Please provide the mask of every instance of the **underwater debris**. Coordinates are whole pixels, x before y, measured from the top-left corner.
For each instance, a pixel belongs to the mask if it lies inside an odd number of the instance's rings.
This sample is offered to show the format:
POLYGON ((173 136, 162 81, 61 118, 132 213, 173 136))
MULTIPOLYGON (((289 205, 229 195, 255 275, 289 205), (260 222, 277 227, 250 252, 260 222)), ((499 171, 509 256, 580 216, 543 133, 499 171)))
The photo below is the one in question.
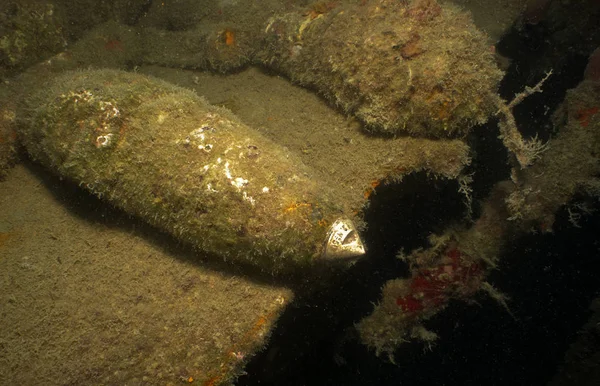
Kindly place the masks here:
POLYGON ((239 264, 254 266, 268 273, 291 272, 325 261, 361 257, 365 251, 357 231, 339 201, 326 185, 311 177, 313 173, 281 147, 244 125, 228 111, 211 106, 191 92, 146 76, 112 70, 65 72, 24 98, 26 106, 18 111, 22 140, 30 155, 64 177, 74 181, 129 213, 135 215, 204 251, 239 264))

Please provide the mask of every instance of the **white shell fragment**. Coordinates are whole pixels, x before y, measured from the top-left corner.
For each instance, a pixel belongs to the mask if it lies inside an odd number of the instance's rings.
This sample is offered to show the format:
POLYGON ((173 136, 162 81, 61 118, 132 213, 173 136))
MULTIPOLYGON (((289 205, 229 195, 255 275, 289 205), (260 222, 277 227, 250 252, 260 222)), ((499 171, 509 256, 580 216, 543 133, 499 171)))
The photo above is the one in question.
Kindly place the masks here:
POLYGON ((352 221, 345 218, 338 218, 331 226, 327 236, 325 249, 323 256, 328 259, 341 259, 361 256, 365 254, 365 249, 361 239, 352 221))

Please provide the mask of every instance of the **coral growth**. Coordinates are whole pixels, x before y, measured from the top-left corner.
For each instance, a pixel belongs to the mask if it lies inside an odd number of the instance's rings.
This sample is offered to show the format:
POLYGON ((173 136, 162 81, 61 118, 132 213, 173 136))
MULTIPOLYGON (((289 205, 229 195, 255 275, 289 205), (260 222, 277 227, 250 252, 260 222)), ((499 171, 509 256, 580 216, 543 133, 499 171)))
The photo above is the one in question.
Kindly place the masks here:
POLYGON ((400 255, 401 259, 410 262, 412 275, 410 278, 392 280, 386 283, 382 291, 382 299, 371 315, 361 321, 358 326, 362 341, 376 350, 377 354, 386 353, 392 358, 393 351, 402 343, 416 338, 432 343, 436 335, 430 332, 423 334, 425 330, 421 323, 437 313, 447 305, 451 299, 467 299, 474 293, 481 289, 486 270, 484 262, 469 255, 460 248, 454 236, 447 235, 440 237, 432 236, 431 241, 433 246, 429 249, 417 249, 409 255, 400 255))

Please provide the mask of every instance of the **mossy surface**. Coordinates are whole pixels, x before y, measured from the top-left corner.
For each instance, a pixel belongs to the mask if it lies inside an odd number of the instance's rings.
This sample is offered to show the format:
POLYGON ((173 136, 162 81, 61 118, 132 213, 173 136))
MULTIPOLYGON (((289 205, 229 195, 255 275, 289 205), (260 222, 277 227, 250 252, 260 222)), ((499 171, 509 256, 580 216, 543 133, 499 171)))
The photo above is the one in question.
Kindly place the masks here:
POLYGON ((12 166, 16 158, 17 136, 15 131, 11 123, 13 118, 7 110, 0 109, 0 180, 3 180, 6 176, 10 167, 12 166))
POLYGON ((49 83, 28 99, 21 116, 23 141, 31 155, 63 176, 72 179, 99 196, 192 244, 201 249, 241 263, 248 263, 269 271, 289 270, 309 264, 320 257, 328 226, 343 213, 343 203, 338 203, 325 185, 312 178, 312 172, 283 148, 243 125, 229 111, 211 106, 191 92, 149 77, 110 70, 65 73, 49 83))
POLYGON ((7 175, 9 170, 15 162, 17 158, 17 149, 18 145, 16 128, 15 123, 16 116, 15 109, 15 99, 13 96, 13 91, 5 87, 0 87, 0 117, 0 181, 4 179, 7 175))
POLYGON ((266 29, 265 47, 258 55, 264 64, 286 74, 298 83, 315 88, 333 103, 354 114, 373 130, 386 133, 407 133, 419 136, 436 137, 463 136, 475 125, 485 122, 493 109, 492 96, 502 75, 495 64, 484 34, 476 29, 468 14, 449 4, 440 4, 432 0, 418 0, 407 2, 379 0, 342 5, 317 14, 290 13, 271 19, 266 29))
POLYGON ((66 38, 62 25, 64 21, 58 7, 52 3, 20 2, 7 2, 0 6, 0 77, 3 78, 59 51, 66 45, 66 38))

